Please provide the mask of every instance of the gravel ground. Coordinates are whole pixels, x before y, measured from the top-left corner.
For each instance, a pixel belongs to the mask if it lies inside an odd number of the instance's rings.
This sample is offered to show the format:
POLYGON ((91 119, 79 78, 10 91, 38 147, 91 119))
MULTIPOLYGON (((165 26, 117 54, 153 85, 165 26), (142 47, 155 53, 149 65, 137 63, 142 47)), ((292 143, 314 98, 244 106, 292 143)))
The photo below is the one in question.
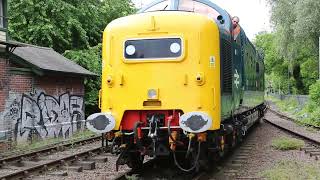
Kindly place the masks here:
POLYGON ((96 163, 96 169, 92 170, 84 170, 84 171, 80 173, 76 172, 70 172, 68 173, 68 177, 62 179, 68 179, 87 180, 111 180, 118 176, 119 175, 129 170, 130 168, 126 166, 120 166, 118 172, 116 172, 116 168, 115 163, 116 165, 117 156, 112 155, 110 154, 106 154, 108 158, 108 161, 105 163, 96 163))
MULTIPOLYGON (((116 172, 116 168, 115 163, 116 165, 117 156, 109 154, 110 153, 105 153, 94 157, 95 158, 99 158, 107 157, 107 162, 101 162, 95 161, 97 163, 95 164, 96 168, 93 170, 83 170, 83 172, 77 172, 70 170, 57 170, 53 172, 49 172, 48 175, 45 175, 37 177, 36 179, 51 180, 62 180, 60 179, 67 180, 75 179, 80 180, 109 180, 113 179, 119 175, 129 170, 129 167, 125 166, 120 166, 118 172, 116 172), (57 176, 51 174, 58 173, 62 173, 60 172, 65 172, 69 175, 67 176, 57 176)), ((93 161, 95 160, 87 160, 89 161, 93 161)))
POLYGON ((311 163, 316 163, 316 161, 307 154, 302 151, 298 150, 293 150, 285 151, 277 150, 271 147, 272 140, 281 137, 292 137, 292 136, 266 123, 262 122, 259 126, 257 126, 253 133, 252 139, 259 143, 253 148, 251 154, 250 152, 250 157, 247 162, 241 169, 241 176, 246 177, 260 177, 262 172, 271 168, 278 162, 282 160, 292 160, 300 162, 311 163))
MULTIPOLYGON (((311 157, 303 151, 297 150, 289 150, 287 151, 277 150, 272 147, 271 148, 272 140, 282 137, 293 137, 293 136, 265 122, 261 121, 257 126, 253 127, 252 131, 241 145, 232 153, 230 155, 227 159, 223 160, 222 164, 218 166, 216 170, 212 170, 211 175, 205 175, 204 178, 199 179, 221 180, 246 179, 263 179, 262 174, 267 170, 272 168, 279 162, 288 160, 298 162, 300 163, 313 164, 319 163, 315 159, 311 157), (239 156, 246 157, 244 161, 239 164, 236 159, 239 159, 239 156)), ((270 114, 266 114, 266 118, 270 118, 270 114)), ((306 142, 306 146, 308 145, 306 142)))
POLYGON ((23 162, 27 162, 27 164, 20 164, 20 166, 16 166, 19 164, 9 164, 4 166, 0 168, 0 174, 3 175, 15 172, 15 170, 22 170, 28 168, 32 167, 30 166, 35 166, 41 164, 43 164, 47 162, 71 155, 78 152, 83 152, 90 149, 95 148, 97 148, 101 146, 101 142, 97 142, 95 143, 88 144, 81 146, 79 146, 75 148, 70 148, 72 149, 67 148, 67 150, 60 152, 55 152, 50 154, 46 156, 43 153, 38 159, 37 157, 37 161, 31 161, 34 159, 29 159, 25 158, 23 162))
MULTIPOLYGON (((252 177, 250 179, 261 178, 263 172, 275 166, 279 162, 283 160, 290 160, 300 162, 302 163, 315 164, 318 162, 312 158, 307 154, 302 151, 298 150, 293 150, 285 151, 277 150, 271 147, 271 142, 275 139, 281 137, 292 137, 291 135, 268 124, 264 122, 260 122, 252 131, 246 139, 244 143, 239 148, 244 147, 250 143, 250 151, 244 149, 247 148, 242 148, 242 150, 239 150, 242 154, 246 151, 248 158, 245 163, 241 164, 241 166, 237 168, 237 176, 234 178, 228 178, 231 179, 238 179, 252 177)), ((38 179, 79 179, 92 180, 90 179, 106 180, 113 179, 120 174, 130 169, 125 166, 121 166, 119 172, 115 172, 115 164, 117 157, 106 154, 108 157, 108 162, 104 163, 96 163, 96 170, 85 170, 81 173, 69 171, 67 177, 43 176, 38 179)), ((212 171, 213 173, 211 179, 228 179, 226 176, 215 177, 217 169, 225 170, 223 165, 212 171)), ((288 120, 283 120, 267 112, 266 118, 276 120, 283 123, 288 120)), ((297 125, 293 124, 289 124, 293 127, 296 128, 297 125)), ((238 151, 238 150, 233 153, 235 157, 238 151)), ((231 163, 226 162, 227 165, 231 163)), ((310 133, 309 131, 305 130, 305 131, 310 133)), ((161 171, 165 173, 165 170, 161 171)))

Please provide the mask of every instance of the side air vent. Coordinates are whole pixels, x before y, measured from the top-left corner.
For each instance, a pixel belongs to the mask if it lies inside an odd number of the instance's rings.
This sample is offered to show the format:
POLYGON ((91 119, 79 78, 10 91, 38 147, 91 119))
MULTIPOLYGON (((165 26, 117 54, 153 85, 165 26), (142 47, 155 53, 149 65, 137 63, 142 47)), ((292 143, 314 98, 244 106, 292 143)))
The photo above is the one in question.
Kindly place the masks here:
POLYGON ((231 43, 224 39, 222 39, 221 42, 221 53, 222 71, 222 92, 231 93, 232 91, 232 48, 231 43))

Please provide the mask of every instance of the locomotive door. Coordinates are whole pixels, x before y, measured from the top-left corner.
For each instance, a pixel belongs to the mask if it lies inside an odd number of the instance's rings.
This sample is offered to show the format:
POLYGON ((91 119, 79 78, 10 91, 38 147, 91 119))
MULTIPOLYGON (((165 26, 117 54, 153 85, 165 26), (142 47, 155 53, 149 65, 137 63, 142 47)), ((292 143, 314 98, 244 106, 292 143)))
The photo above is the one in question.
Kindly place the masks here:
POLYGON ((243 91, 244 89, 242 81, 243 77, 243 59, 242 54, 243 54, 241 46, 241 42, 242 33, 241 33, 235 38, 237 39, 233 39, 233 63, 234 68, 233 69, 233 93, 233 102, 236 110, 237 109, 242 105, 243 91))

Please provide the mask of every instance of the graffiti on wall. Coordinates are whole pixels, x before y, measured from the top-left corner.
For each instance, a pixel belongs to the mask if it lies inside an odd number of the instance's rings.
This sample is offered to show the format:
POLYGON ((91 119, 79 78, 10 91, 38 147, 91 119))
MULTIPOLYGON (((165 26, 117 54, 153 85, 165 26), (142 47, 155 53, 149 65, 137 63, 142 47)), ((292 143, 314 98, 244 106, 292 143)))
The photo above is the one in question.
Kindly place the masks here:
POLYGON ((84 124, 81 120, 85 119, 84 118, 84 105, 83 96, 72 95, 68 92, 62 94, 57 98, 53 96, 45 94, 45 92, 37 93, 28 95, 23 93, 20 100, 16 99, 12 102, 7 113, 5 115, 5 121, 10 119, 15 121, 15 136, 18 141, 23 140, 29 140, 35 136, 40 138, 55 137, 60 137, 65 138, 69 137, 72 133, 78 130, 83 128, 84 124))

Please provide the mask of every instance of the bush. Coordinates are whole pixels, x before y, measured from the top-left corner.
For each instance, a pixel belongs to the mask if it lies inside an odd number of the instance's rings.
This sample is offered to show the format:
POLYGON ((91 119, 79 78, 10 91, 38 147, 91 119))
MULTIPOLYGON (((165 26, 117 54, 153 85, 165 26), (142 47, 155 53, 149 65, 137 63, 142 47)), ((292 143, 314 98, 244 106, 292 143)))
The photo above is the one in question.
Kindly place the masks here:
POLYGON ((320 104, 320 82, 319 79, 316 83, 310 86, 309 93, 311 102, 312 102, 319 106, 320 104))
POLYGON ((289 150, 298 149, 304 146, 304 141, 293 138, 283 137, 282 137, 272 140, 272 144, 271 146, 276 149, 281 150, 289 150))
POLYGON ((294 98, 288 98, 290 99, 286 99, 278 102, 277 104, 281 110, 282 111, 291 113, 295 112, 298 108, 299 104, 298 106, 298 101, 294 98))

